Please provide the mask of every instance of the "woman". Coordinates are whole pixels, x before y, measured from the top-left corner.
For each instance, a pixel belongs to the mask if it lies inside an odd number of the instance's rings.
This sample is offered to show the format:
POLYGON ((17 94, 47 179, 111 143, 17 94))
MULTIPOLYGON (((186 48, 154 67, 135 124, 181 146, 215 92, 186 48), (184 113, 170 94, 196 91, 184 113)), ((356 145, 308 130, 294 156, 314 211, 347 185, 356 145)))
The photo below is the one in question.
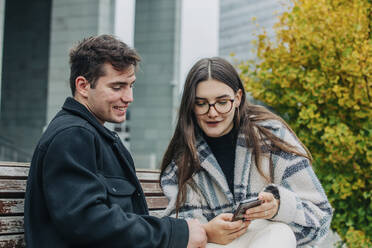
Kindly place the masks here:
MULTIPOLYGON (((238 74, 232 65, 224 59, 215 57, 202 59, 195 64, 188 74, 185 84, 176 129, 163 159, 161 167, 161 185, 165 194, 169 199, 169 204, 166 210, 166 215, 174 215, 180 218, 196 218, 203 222, 210 243, 227 244, 231 247, 294 247, 314 245, 325 236, 328 231, 332 215, 332 210, 322 187, 311 167, 311 155, 284 120, 261 106, 252 105, 247 102, 244 89, 238 74), (241 201, 258 196, 262 204, 246 211, 243 221, 232 221, 233 213, 241 201)), ((211 244, 207 247, 221 247, 211 244)))

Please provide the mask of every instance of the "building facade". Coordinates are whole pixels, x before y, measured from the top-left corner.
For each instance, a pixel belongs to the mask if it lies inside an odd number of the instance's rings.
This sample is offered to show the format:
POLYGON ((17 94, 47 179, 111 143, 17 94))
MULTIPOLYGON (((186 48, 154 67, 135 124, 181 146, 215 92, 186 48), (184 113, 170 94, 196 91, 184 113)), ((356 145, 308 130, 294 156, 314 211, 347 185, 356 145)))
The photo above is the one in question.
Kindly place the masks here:
MULTIPOLYGON (((44 129, 53 117, 58 112, 66 97, 71 95, 69 85, 69 71, 68 56, 69 50, 76 42, 93 35, 114 33, 115 7, 115 0, 39 0, 32 1, 18 0, 0 0, 0 27, 2 51, 2 65, 0 99, 0 160, 17 161, 30 161, 34 148, 44 129)), ((134 46, 143 58, 137 75, 136 88, 134 92, 134 101, 128 113, 128 121, 122 124, 107 124, 108 128, 116 131, 133 154, 137 167, 152 168, 157 167, 170 138, 177 101, 178 89, 180 5, 180 0, 136 0, 134 46)))
POLYGON ((219 55, 231 60, 231 54, 235 54, 235 58, 240 61, 243 60, 256 59, 256 54, 251 50, 255 48, 251 42, 256 39, 258 34, 262 33, 262 30, 265 29, 269 38, 274 39, 275 33, 273 29, 273 26, 278 20, 277 16, 282 13, 287 9, 289 3, 285 0, 263 0, 259 1, 251 0, 220 0, 219 44, 219 55))

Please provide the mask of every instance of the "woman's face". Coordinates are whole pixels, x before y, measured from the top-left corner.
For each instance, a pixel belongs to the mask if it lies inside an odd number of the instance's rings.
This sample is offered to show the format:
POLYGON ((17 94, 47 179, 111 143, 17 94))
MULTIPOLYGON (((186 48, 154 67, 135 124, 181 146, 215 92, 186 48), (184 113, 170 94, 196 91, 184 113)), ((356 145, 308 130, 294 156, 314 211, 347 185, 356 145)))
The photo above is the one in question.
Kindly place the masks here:
POLYGON ((233 119, 234 121, 235 108, 239 106, 241 101, 242 91, 239 89, 236 93, 227 85, 219 81, 210 78, 209 80, 200 82, 197 86, 196 91, 196 98, 194 106, 194 111, 198 125, 208 137, 219 137, 225 135, 232 129, 234 124, 233 119), (209 106, 209 104, 216 104, 213 106, 209 106), (207 112, 208 106, 210 111, 207 112))

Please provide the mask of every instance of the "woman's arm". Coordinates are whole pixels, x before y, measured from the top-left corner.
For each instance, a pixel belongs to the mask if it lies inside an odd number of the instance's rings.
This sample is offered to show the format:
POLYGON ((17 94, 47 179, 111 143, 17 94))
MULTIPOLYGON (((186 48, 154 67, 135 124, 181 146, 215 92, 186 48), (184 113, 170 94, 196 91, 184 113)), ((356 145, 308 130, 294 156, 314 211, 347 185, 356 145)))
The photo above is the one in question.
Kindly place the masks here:
MULTIPOLYGON (((176 202, 178 191, 178 177, 177 179, 178 167, 173 161, 166 169, 160 179, 160 183, 165 196, 168 198, 169 202, 164 214, 165 215, 173 217, 176 217, 176 202)), ((207 205, 200 193, 195 191, 195 189, 191 189, 191 187, 187 186, 187 194, 185 203, 181 206, 178 212, 178 218, 185 219, 190 219, 194 218, 198 219, 201 223, 207 223, 208 221, 207 217, 203 213, 201 205, 207 205)))
MULTIPOLYGON (((310 162, 307 158, 281 151, 272 154, 272 158, 274 169, 274 182, 278 188, 280 199, 280 205, 277 214, 272 220, 284 222, 290 225, 293 230, 294 230, 298 245, 314 244, 323 239, 328 232, 332 217, 332 209, 330 204, 320 182, 314 172, 310 162)), ((304 153, 305 151, 296 137, 283 125, 278 130, 272 132, 290 144, 296 147, 299 151, 304 153)))
MULTIPOLYGON (((217 216, 208 222, 208 220, 203 211, 202 206, 207 204, 202 195, 198 192, 196 188, 188 186, 187 189, 187 194, 185 203, 180 208, 178 214, 178 218, 187 219, 195 218, 202 222, 208 238, 208 243, 228 244, 238 237, 245 233, 250 222, 248 221, 244 222, 240 220, 238 221, 232 222, 232 213, 224 213, 217 216)), ((177 168, 176 164, 173 161, 167 168, 160 179, 162 188, 166 197, 168 198, 169 202, 168 206, 164 214, 174 217, 176 216, 176 200, 178 191, 177 168)))

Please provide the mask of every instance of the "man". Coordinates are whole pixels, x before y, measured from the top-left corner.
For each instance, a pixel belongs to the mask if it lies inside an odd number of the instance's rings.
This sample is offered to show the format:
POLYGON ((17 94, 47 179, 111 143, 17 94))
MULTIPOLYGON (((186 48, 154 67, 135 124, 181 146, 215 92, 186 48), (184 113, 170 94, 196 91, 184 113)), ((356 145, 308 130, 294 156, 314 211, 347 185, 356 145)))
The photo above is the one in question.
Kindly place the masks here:
POLYGON ((135 81, 135 69, 140 60, 138 54, 122 42, 109 35, 87 38, 70 51, 71 70, 70 82, 73 98, 67 98, 61 110, 53 119, 37 145, 31 164, 28 180, 25 201, 25 236, 27 248, 73 247, 205 247, 206 241, 205 231, 197 220, 187 221, 165 217, 160 219, 148 215, 148 210, 142 189, 136 176, 132 158, 116 134, 103 126, 105 122, 121 123, 125 121, 127 108, 133 100, 133 85, 135 81))

